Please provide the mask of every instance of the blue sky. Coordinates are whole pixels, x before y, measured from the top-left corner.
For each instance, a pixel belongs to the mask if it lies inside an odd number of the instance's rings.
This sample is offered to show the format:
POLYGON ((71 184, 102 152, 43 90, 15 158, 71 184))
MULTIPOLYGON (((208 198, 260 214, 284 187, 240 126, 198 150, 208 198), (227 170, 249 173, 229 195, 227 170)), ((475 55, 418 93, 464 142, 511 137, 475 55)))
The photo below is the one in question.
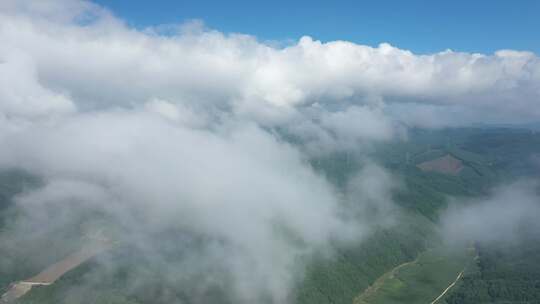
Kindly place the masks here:
POLYGON ((382 42, 388 42, 398 47, 411 50, 418 53, 427 53, 450 49, 459 51, 491 53, 499 49, 529 50, 540 54, 540 0, 519 0, 515 1, 491 0, 468 1, 464 0, 442 1, 425 0, 399 1, 350 1, 346 0, 334 1, 249 1, 241 0, 219 1, 199 0, 195 1, 177 0, 134 1, 130 0, 97 0, 96 2, 109 8, 118 16, 126 20, 130 25, 140 28, 152 25, 172 23, 181 23, 191 19, 202 19, 208 27, 225 32, 237 32, 255 35, 261 40, 280 40, 297 39, 303 35, 309 35, 322 41, 339 40, 347 40, 362 44, 377 45, 382 42))

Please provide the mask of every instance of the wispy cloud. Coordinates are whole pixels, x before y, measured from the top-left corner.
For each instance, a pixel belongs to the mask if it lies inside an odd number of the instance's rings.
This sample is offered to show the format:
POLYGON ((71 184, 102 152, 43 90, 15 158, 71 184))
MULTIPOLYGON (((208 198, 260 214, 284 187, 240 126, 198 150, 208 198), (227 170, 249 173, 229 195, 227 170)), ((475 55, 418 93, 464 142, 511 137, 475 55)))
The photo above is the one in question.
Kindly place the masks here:
POLYGON ((243 34, 225 34, 196 23, 175 27, 134 30, 107 10, 86 1, 5 1, 0 3, 0 166, 22 168, 43 177, 45 186, 18 198, 24 217, 12 233, 27 233, 26 225, 39 225, 44 236, 56 226, 71 223, 76 214, 94 209, 109 216, 123 230, 123 236, 148 251, 149 232, 177 229, 209 238, 221 245, 205 252, 231 274, 235 297, 249 304, 264 296, 283 304, 296 277, 299 258, 327 248, 334 241, 360 240, 369 230, 368 225, 344 215, 343 206, 358 208, 359 215, 370 204, 376 204, 382 219, 392 210, 390 191, 397 185, 387 173, 364 158, 365 167, 352 181, 356 204, 342 204, 354 196, 341 194, 307 164, 310 156, 342 149, 360 149, 371 142, 389 140, 402 133, 399 121, 422 126, 456 125, 478 121, 509 121, 540 118, 538 103, 540 95, 540 60, 532 53, 506 50, 492 55, 446 52, 420 56, 384 43, 375 48, 343 41, 322 43, 307 36, 284 47, 275 47, 243 34), (50 209, 69 210, 67 216, 58 215, 51 223, 50 209), (301 147, 284 141, 282 134, 292 135, 302 143, 301 147))

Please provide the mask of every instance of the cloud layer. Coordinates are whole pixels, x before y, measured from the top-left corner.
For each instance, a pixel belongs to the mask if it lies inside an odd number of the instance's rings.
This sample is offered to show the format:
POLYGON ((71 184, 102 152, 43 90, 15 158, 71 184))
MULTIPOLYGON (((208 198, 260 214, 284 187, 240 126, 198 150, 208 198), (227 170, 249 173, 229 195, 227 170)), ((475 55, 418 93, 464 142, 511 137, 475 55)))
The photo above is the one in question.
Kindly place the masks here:
MULTIPOLYGON (((215 115, 225 113, 266 124, 281 124, 292 121, 298 115, 304 116, 306 108, 323 113, 344 110, 354 105, 364 111, 374 111, 374 119, 381 120, 379 111, 413 125, 452 125, 474 122, 507 122, 539 119, 540 75, 540 60, 534 53, 509 50, 501 50, 492 55, 461 53, 449 51, 427 55, 417 55, 384 43, 375 48, 344 41, 320 42, 304 36, 298 42, 282 48, 276 48, 257 41, 255 37, 239 34, 226 34, 207 29, 199 21, 176 27, 160 27, 138 30, 129 27, 106 10, 90 3, 78 1, 6 1, 1 9, 0 36, 3 42, 0 51, 2 93, 0 101, 4 115, 51 115, 51 111, 63 113, 74 108, 80 111, 118 107, 128 107, 158 99, 206 112, 212 109, 215 115), (32 96, 39 96, 39 103, 32 96)), ((357 121, 346 133, 376 128, 368 124, 360 126, 357 121)))
POLYGON ((505 122, 540 119, 540 59, 532 53, 507 50, 491 55, 445 52, 420 56, 384 43, 375 48, 339 40, 325 43, 306 37, 281 49, 259 42, 255 37, 239 34, 226 34, 206 28, 198 21, 179 26, 158 26, 141 30, 131 28, 104 8, 81 0, 25 1, 7 0, 0 3, 0 158, 0 168, 21 168, 44 178, 43 187, 17 198, 25 218, 13 228, 15 233, 27 233, 39 226, 44 236, 89 210, 108 215, 122 231, 122 240, 136 243, 144 251, 152 233, 175 230, 210 239, 220 245, 205 252, 232 276, 233 293, 240 302, 252 303, 264 298, 283 304, 302 267, 302 257, 327 249, 332 242, 360 240, 372 227, 359 220, 367 210, 378 215, 366 222, 375 223, 392 213, 391 191, 397 184, 385 171, 363 158, 364 168, 350 182, 350 193, 341 193, 308 165, 311 157, 342 149, 362 150, 372 142, 390 140, 403 134, 403 124, 426 126, 459 125, 474 122, 505 122), (60 215, 51 215, 50 210, 58 210, 60 215))

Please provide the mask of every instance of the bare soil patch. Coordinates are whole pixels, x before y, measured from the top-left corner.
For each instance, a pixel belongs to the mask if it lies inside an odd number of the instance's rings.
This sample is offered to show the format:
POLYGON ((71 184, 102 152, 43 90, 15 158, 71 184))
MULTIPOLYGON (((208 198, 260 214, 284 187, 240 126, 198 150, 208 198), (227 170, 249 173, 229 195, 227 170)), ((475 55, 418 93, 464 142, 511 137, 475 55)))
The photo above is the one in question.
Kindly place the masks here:
POLYGON ((464 167, 462 161, 449 154, 444 156, 433 160, 422 162, 416 166, 423 171, 432 171, 441 173, 446 174, 457 175, 464 167))
POLYGON ((18 298, 29 292, 33 285, 49 285, 53 283, 63 275, 73 269, 100 253, 108 249, 111 245, 111 241, 99 241, 93 240, 85 245, 78 251, 70 255, 58 262, 49 266, 38 274, 28 279, 13 283, 10 287, 7 292, 0 297, 0 303, 13 303, 18 298))
POLYGON ((68 256, 62 260, 56 263, 51 265, 35 276, 25 280, 25 282, 34 283, 51 284, 59 278, 64 274, 78 266, 108 248, 107 244, 95 242, 94 243, 86 245, 78 251, 68 256))

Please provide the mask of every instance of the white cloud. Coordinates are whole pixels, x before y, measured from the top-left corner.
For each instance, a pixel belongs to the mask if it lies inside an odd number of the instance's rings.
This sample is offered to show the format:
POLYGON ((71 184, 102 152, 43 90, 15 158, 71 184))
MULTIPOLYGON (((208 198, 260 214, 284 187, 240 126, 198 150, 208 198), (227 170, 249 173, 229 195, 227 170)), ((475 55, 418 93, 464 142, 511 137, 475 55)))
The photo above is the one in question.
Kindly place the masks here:
MULTIPOLYGON (((147 240, 140 230, 147 232, 177 229, 220 241, 226 245, 221 252, 211 252, 233 276, 233 292, 242 302, 257 302, 261 295, 270 296, 277 302, 284 302, 295 281, 301 274, 302 264, 297 259, 319 250, 325 251, 331 241, 348 241, 361 238, 368 230, 359 223, 343 218, 340 214, 340 200, 332 186, 306 166, 302 156, 297 150, 254 126, 239 126, 217 133, 171 124, 168 119, 143 111, 118 111, 108 113, 76 115, 45 126, 37 125, 14 133, 1 141, 3 148, 0 154, 0 167, 16 166, 44 177, 46 186, 19 197, 19 203, 35 227, 45 236, 48 227, 58 227, 76 218, 77 210, 96 210, 106 214, 126 227, 127 232, 142 248, 147 240), (53 218, 49 210, 56 210, 57 214, 68 214, 53 218)), ((161 259, 157 255, 148 259, 161 259)))
POLYGON ((520 237, 526 233, 539 233, 540 225, 537 220, 540 215, 540 204, 538 198, 538 183, 530 181, 520 181, 497 189, 487 198, 455 201, 447 211, 441 215, 442 231, 447 240, 454 242, 458 241, 507 242, 518 241, 520 237))
MULTIPOLYGON (((19 199, 37 223, 46 223, 48 218, 39 218, 40 205, 44 209, 76 199, 101 210, 134 231, 180 228, 225 242, 223 255, 215 258, 233 275, 234 290, 241 301, 252 303, 267 295, 282 304, 298 272, 294 265, 306 254, 323 249, 336 239, 359 238, 370 229, 342 217, 342 196, 309 166, 305 152, 317 154, 342 149, 357 149, 374 141, 391 139, 397 134, 396 117, 412 125, 438 126, 462 124, 474 121, 510 121, 540 118, 540 59, 529 52, 501 51, 491 55, 446 52, 420 56, 384 43, 375 48, 344 41, 322 43, 307 36, 284 48, 269 46, 250 36, 212 31, 195 22, 183 27, 155 27, 140 31, 129 27, 105 9, 86 1, 8 1, 0 3, 0 146, 0 167, 19 167, 45 177, 44 187, 19 199), (300 138, 302 148, 284 143, 273 131, 273 127, 300 138)), ((360 203, 376 203, 387 213, 393 181, 384 171, 366 162, 366 168, 350 183, 362 191, 354 194, 360 203)))
POLYGON ((19 55, 16 51, 12 50, 11 52, 1 52, 0 55, 4 60, 0 64, 0 88, 0 115, 7 117, 26 117, 31 118, 51 116, 73 112, 75 107, 69 97, 61 93, 53 91, 40 84, 37 78, 37 71, 31 59, 24 55, 19 55))
MULTIPOLYGON (((225 110, 246 117, 282 122, 291 113, 290 109, 316 103, 331 107, 343 108, 343 104, 364 104, 374 98, 388 104, 388 112, 395 105, 411 105, 410 110, 426 111, 424 107, 435 107, 433 114, 444 116, 446 107, 456 107, 460 115, 456 119, 440 118, 455 124, 484 121, 515 121, 540 119, 537 103, 540 95, 540 61, 534 53, 503 50, 492 55, 461 53, 449 51, 427 55, 419 55, 385 44, 373 47, 342 41, 323 43, 304 36, 296 43, 283 48, 276 48, 258 42, 254 37, 237 34, 226 35, 200 26, 187 26, 172 35, 161 36, 159 30, 138 31, 128 27, 101 8, 86 2, 72 1, 58 1, 45 6, 41 2, 11 1, 1 9, 0 34, 3 49, 14 49, 30 59, 41 85, 54 91, 69 94, 79 109, 105 108, 119 106, 130 106, 157 98, 174 103, 187 103, 205 108, 212 107, 219 111, 225 110), (87 24, 82 25, 73 17, 89 11, 96 17, 87 24), (53 13, 68 16, 42 19, 36 17, 53 13)), ((429 125, 433 119, 423 120, 412 112, 420 121, 409 122, 429 125)), ((14 60, 3 56, 2 62, 14 60)))
POLYGON ((367 107, 352 106, 346 110, 332 113, 330 113, 321 117, 321 125, 329 129, 338 136, 343 137, 344 142, 345 141, 354 143, 356 139, 372 139, 370 140, 384 139, 388 140, 392 138, 393 132, 393 127, 383 113, 377 109, 370 109, 367 107))

